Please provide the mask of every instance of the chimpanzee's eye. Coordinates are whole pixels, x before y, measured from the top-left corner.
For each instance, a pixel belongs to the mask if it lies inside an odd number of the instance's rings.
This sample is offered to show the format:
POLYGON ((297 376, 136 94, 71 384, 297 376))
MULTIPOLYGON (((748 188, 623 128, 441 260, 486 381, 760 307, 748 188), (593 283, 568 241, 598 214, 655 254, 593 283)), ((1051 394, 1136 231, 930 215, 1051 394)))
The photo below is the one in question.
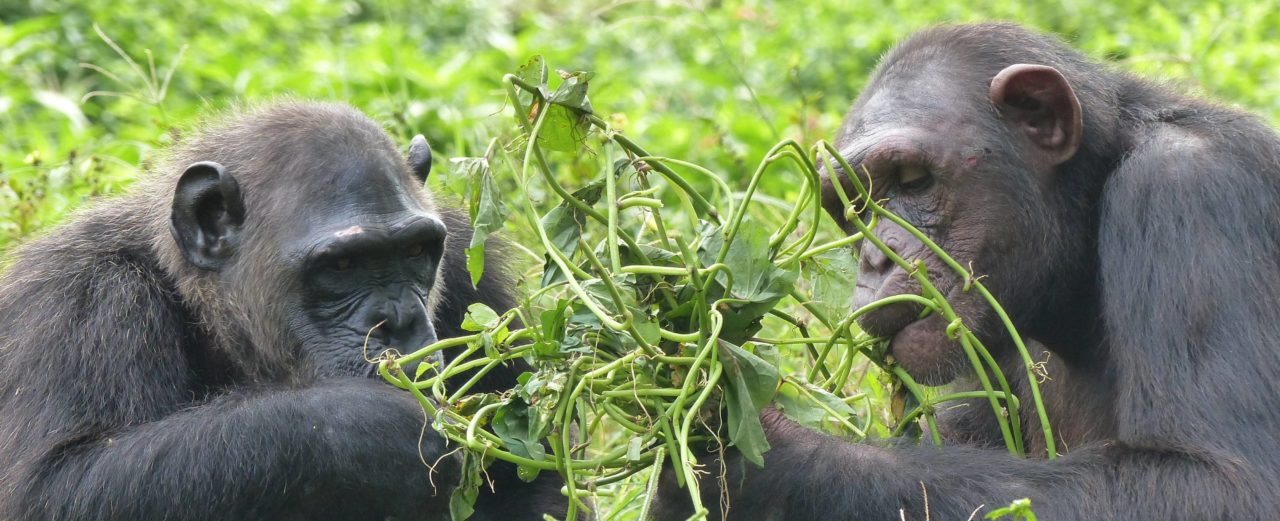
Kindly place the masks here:
POLYGON ((406 254, 410 257, 417 257, 421 255, 425 250, 425 246, 420 243, 410 246, 406 254))
POLYGON ((333 261, 332 265, 332 269, 336 271, 346 271, 350 269, 353 265, 353 261, 348 257, 339 257, 333 261))
POLYGON ((907 165, 900 168, 898 179, 898 186, 901 191, 910 193, 923 191, 933 184, 933 177, 926 167, 918 165, 907 165))

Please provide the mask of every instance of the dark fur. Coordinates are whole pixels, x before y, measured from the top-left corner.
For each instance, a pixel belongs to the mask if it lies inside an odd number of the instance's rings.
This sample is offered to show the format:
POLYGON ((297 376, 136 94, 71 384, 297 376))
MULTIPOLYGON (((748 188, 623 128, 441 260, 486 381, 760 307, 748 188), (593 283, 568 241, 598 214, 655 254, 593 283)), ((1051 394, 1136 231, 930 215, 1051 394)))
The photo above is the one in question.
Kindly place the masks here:
MULTIPOLYGON (((340 105, 284 103, 234 116, 197 132, 124 196, 101 201, 15 251, 0 283, 0 519, 238 520, 247 519, 446 519, 448 494, 457 477, 459 456, 425 425, 423 411, 408 393, 369 378, 323 378, 280 326, 290 312, 280 303, 295 289, 281 273, 283 260, 270 257, 268 243, 293 234, 296 223, 270 219, 298 211, 320 211, 315 198, 335 189, 314 172, 358 162, 385 164, 400 170, 404 189, 431 203, 382 129, 354 110, 340 105), (175 180, 186 164, 214 159, 236 174, 249 209, 242 257, 225 280, 186 264, 167 227, 175 180)), ((443 207, 436 209, 449 228, 433 316, 440 337, 456 336, 467 305, 479 301, 501 311, 513 307, 512 283, 494 252, 478 289, 471 286, 463 252, 471 236, 465 213, 443 207)), ((564 503, 552 474, 532 486, 510 479, 498 483, 503 499, 481 498, 478 519, 541 519, 541 512, 563 512, 564 503)), ((518 367, 499 370, 489 385, 511 382, 518 367)))
MULTIPOLYGON (((976 183, 950 188, 988 209, 989 228, 947 231, 945 215, 929 233, 946 231, 952 245, 998 236, 1000 248, 977 252, 976 265, 1017 323, 1038 360, 1050 351, 1049 380, 1042 387, 1062 458, 1052 461, 1035 458, 1044 451, 1020 362, 988 321, 977 323, 1022 397, 1023 432, 1031 434, 1030 459, 1012 459, 1003 448, 986 402, 975 402, 942 413, 943 429, 953 446, 942 449, 845 443, 798 427, 770 411, 765 416, 771 446, 761 471, 731 452, 728 458, 729 519, 964 519, 1028 496, 1040 519, 1272 520, 1280 508, 1280 325, 1280 145, 1280 138, 1255 116, 1182 95, 1097 64, 1057 41, 1010 24, 944 26, 917 34, 887 55, 851 114, 840 139, 861 138, 866 120, 859 108, 876 93, 890 96, 890 117, 922 118, 918 101, 935 104, 938 116, 962 114, 964 122, 984 130, 935 136, 953 146, 975 145, 994 166, 976 183), (1067 77, 1084 111, 1084 140, 1078 152, 1041 185, 1024 174, 1020 145, 987 98, 988 83, 1001 69, 1019 63, 1050 65, 1067 77), (958 87, 945 93, 927 89, 944 85, 958 87), (913 85, 904 78, 928 78, 913 85)), ((678 519, 687 513, 687 502, 668 478, 654 519, 678 519)), ((713 477, 704 481, 704 501, 718 519, 720 486, 713 477)))

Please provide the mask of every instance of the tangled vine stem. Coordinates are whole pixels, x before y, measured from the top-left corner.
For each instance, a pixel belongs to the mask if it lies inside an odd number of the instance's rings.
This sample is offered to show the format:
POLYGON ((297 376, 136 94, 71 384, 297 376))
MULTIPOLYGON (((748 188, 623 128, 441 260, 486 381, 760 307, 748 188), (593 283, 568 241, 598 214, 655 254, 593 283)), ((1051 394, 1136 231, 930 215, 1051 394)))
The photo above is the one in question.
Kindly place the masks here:
MULTIPOLYGON (((833 161, 852 171, 832 146, 822 141, 807 149, 789 139, 768 150, 741 194, 734 194, 720 176, 693 163, 651 154, 579 105, 560 107, 546 85, 534 85, 512 74, 503 81, 522 133, 512 166, 516 181, 528 193, 536 181, 560 201, 556 209, 543 213, 528 196, 520 202, 546 258, 542 286, 519 307, 501 314, 474 308, 468 318, 473 334, 443 340, 407 355, 384 355, 377 369, 387 381, 413 394, 432 419, 434 430, 474 454, 510 462, 529 472, 555 471, 565 479, 569 506, 564 519, 575 520, 586 507, 582 496, 625 481, 638 472, 654 471, 642 487, 652 488, 665 465, 688 491, 698 520, 708 515, 698 489, 698 448, 710 442, 723 447, 721 423, 728 411, 730 441, 746 454, 768 449, 756 417, 764 404, 752 393, 762 391, 766 400, 787 385, 798 399, 788 407, 810 407, 830 425, 857 439, 866 436, 872 426, 870 413, 860 427, 847 404, 865 398, 854 370, 862 357, 902 384, 918 405, 903 414, 891 433, 898 436, 922 417, 933 443, 942 443, 934 418, 938 403, 986 396, 997 415, 1008 451, 1023 455, 1018 401, 990 354, 929 280, 922 264, 898 257, 871 230, 885 218, 909 231, 992 305, 1022 354, 1050 458, 1057 456, 1029 355, 1007 316, 983 285, 923 234, 876 203, 855 176, 856 198, 839 193, 848 208, 853 201, 872 212, 870 223, 854 218, 858 234, 821 243, 816 240, 822 219, 819 165, 833 161), (932 396, 882 356, 884 341, 858 330, 855 319, 877 308, 904 301, 946 318, 949 334, 962 347, 981 383, 983 390, 932 396), (921 283, 922 294, 892 296, 839 316, 832 316, 792 283, 796 272, 821 256, 850 249, 858 240, 868 240, 921 283), (540 144, 552 117, 561 125, 589 127, 626 157, 618 164, 636 171, 635 187, 619 181, 621 168, 609 167, 598 190, 573 192, 559 183, 540 144), (800 172, 799 198, 773 233, 748 227, 747 214, 764 174, 781 169, 800 172), (499 394, 467 394, 489 371, 518 358, 533 365, 512 391, 499 394), (767 312, 800 334, 790 338, 761 339, 726 330, 727 321, 745 311, 756 324, 767 312), (803 345, 809 361, 803 375, 781 375, 763 359, 771 349, 803 345), (688 227, 670 226, 663 220, 664 197, 679 199, 690 218, 688 227), (691 171, 712 180, 719 206, 707 200, 675 168, 691 171), (792 298, 817 324, 773 308, 782 298, 792 298), (733 266, 766 257, 766 275, 741 273, 733 266), (598 443, 576 444, 576 426, 605 438, 598 443), (603 229, 603 240, 593 246, 585 232, 593 226, 603 229), (445 364, 426 362, 447 349, 451 355, 445 364), (647 173, 656 171, 666 183, 651 187, 647 173), (530 95, 531 106, 522 104, 521 93, 530 95), (734 254, 746 247, 763 250, 734 254)), ((485 156, 506 152, 492 145, 485 156)))

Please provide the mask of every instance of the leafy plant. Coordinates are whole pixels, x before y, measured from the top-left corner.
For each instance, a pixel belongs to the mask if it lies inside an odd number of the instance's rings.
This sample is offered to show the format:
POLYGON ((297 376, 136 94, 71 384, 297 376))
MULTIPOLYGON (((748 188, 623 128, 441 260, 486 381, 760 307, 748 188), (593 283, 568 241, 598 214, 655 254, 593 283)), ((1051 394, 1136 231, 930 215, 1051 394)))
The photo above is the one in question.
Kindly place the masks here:
MULTIPOLYGON (((869 231, 874 224, 856 220, 860 234, 819 243, 816 235, 821 221, 819 161, 844 161, 822 141, 807 149, 788 139, 769 149, 740 198, 723 188, 716 203, 707 199, 675 168, 716 176, 693 163, 653 155, 595 115, 586 96, 591 73, 559 71, 560 83, 552 89, 544 60, 538 56, 504 79, 520 133, 503 147, 491 145, 485 157, 461 159, 471 181, 471 212, 477 227, 492 229, 508 214, 497 205, 494 165, 507 165, 522 193, 537 193, 536 184, 557 204, 543 211, 531 196, 512 202, 534 236, 544 261, 538 281, 523 305, 501 314, 480 304, 473 305, 463 326, 474 334, 442 341, 405 356, 389 354, 379 362, 383 377, 414 394, 433 419, 433 428, 470 451, 467 475, 454 500, 454 518, 466 518, 480 482, 476 474, 490 458, 515 463, 527 480, 546 470, 563 476, 571 505, 565 519, 575 519, 602 489, 640 486, 630 476, 650 469, 650 481, 667 465, 688 492, 699 519, 708 513, 700 499, 695 464, 700 454, 730 446, 758 466, 769 447, 759 416, 774 401, 785 415, 805 425, 858 439, 867 435, 871 418, 854 410, 867 370, 874 365, 898 382, 915 407, 900 418, 892 433, 899 434, 922 417, 933 443, 941 442, 933 417, 936 405, 947 400, 988 397, 1012 454, 1024 453, 1015 398, 987 351, 929 281, 920 265, 896 256, 869 231), (877 307, 907 299, 947 318, 949 331, 970 357, 985 391, 931 396, 884 356, 885 341, 856 329, 855 318, 877 307), (865 237, 920 280, 924 294, 894 296, 853 311, 846 304, 847 292, 822 305, 796 285, 802 279, 827 294, 850 283, 851 244, 865 237), (761 179, 786 167, 800 175, 800 194, 779 227, 770 231, 749 216, 761 179), (554 151, 601 159, 599 176, 571 192, 553 173, 554 151), (505 393, 467 394, 487 372, 518 357, 533 366, 505 393), (444 366, 422 363, 412 376, 402 369, 441 350, 461 350, 444 366), (804 347, 804 362, 787 375, 778 350, 804 347), (786 324, 779 339, 760 336, 770 317, 786 324), (576 424, 594 438, 585 443, 573 438, 576 424)), ((859 184, 859 193, 844 198, 913 232, 1005 316, 983 286, 918 231, 871 200, 859 184)), ((1036 402, 1048 439, 1053 439, 1037 394, 1036 402)), ((470 255, 483 256, 482 243, 473 243, 470 255)))

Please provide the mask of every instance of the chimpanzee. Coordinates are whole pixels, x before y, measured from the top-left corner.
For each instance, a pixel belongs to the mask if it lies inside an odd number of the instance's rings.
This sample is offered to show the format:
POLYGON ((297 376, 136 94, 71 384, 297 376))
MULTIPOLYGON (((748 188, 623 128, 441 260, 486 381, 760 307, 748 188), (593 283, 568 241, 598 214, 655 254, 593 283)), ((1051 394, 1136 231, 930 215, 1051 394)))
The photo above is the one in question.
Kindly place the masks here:
MULTIPOLYGON (((1273 520, 1280 510, 1280 182, 1280 137, 1254 116, 1139 79, 1092 61, 1053 38, 1010 24, 946 25, 915 34, 886 55, 845 119, 835 144, 873 194, 982 278, 1041 359, 1051 353, 1043 391, 1061 458, 1045 459, 1043 436, 1028 443, 1041 457, 1013 458, 1003 449, 990 406, 961 407, 942 412, 944 434, 951 446, 849 443, 802 428, 770 410, 763 417, 771 447, 761 470, 731 451, 721 461, 709 456, 702 491, 715 519, 723 492, 732 520, 973 519, 1025 496, 1040 519, 1273 520)), ((937 315, 920 318, 920 307, 898 305, 864 316, 862 328, 891 338, 890 353, 912 377, 935 384, 973 377, 937 315)), ((914 237, 889 222, 881 222, 874 233, 902 258, 923 260, 938 287, 996 356, 1030 408, 1024 371, 993 311, 914 237)), ((864 240, 854 306, 882 297, 919 291, 909 274, 864 240)), ((824 184, 824 207, 849 231, 836 186, 854 195, 848 172, 832 170, 824 184)), ((678 519, 689 510, 686 494, 666 478, 655 519, 678 519)), ((1041 432, 1035 415, 1024 409, 1022 433, 1041 432)))
MULTIPOLYGON (((450 491, 459 478, 460 453, 427 427, 422 409, 409 394, 380 381, 368 360, 389 347, 405 352, 458 333, 467 305, 479 301, 501 311, 513 306, 511 279, 492 258, 479 284, 473 288, 462 257, 472 234, 464 213, 436 204, 422 186, 431 167, 430 149, 421 137, 413 139, 407 161, 379 126, 349 106, 288 101, 233 115, 198 131, 125 195, 102 201, 15 251, 0 281, 0 520, 278 520, 447 519, 450 491)), ((481 496, 475 519, 538 519, 566 508, 553 472, 528 485, 514 479, 514 468, 494 468, 498 496, 481 496)), ((510 385, 517 367, 503 369, 510 385)))

